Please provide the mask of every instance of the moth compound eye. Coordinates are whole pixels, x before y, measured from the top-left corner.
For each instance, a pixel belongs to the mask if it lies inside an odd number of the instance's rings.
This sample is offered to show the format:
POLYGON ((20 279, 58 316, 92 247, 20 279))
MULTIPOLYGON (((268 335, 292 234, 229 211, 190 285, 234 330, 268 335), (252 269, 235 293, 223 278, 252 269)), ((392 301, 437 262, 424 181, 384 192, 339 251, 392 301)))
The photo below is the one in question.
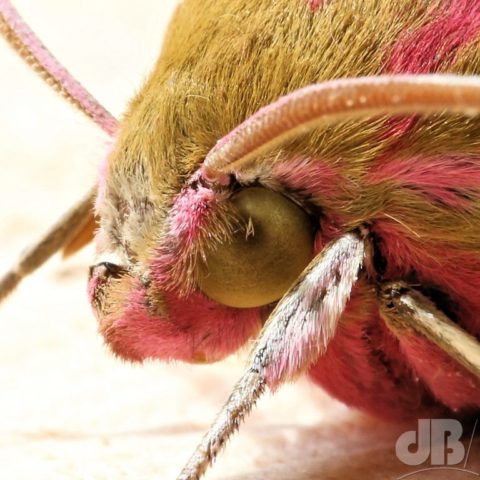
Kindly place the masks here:
POLYGON ((314 234, 311 220, 305 211, 283 195, 264 188, 252 187, 240 191, 232 197, 231 201, 243 220, 243 227, 236 232, 231 242, 222 244, 215 249, 207 252, 205 261, 199 265, 199 288, 210 298, 224 305, 239 308, 247 308, 265 305, 280 299, 312 259, 314 234))

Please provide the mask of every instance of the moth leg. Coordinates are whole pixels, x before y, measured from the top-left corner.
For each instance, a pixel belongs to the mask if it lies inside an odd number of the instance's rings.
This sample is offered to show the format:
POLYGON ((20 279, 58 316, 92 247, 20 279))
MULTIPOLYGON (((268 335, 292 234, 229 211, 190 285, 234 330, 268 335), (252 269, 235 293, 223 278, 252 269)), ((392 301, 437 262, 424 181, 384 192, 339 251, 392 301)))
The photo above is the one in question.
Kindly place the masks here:
POLYGON ((199 480, 226 442, 239 426, 244 417, 248 414, 267 387, 275 388, 285 381, 292 379, 309 367, 325 350, 335 334, 338 323, 362 267, 365 251, 365 241, 359 234, 349 233, 330 243, 310 264, 278 304, 267 321, 250 355, 246 370, 210 428, 178 477, 178 480, 199 480))
POLYGON ((98 225, 97 220, 92 210, 89 215, 85 220, 85 221, 78 225, 74 232, 71 234, 69 242, 64 245, 62 249, 62 257, 67 258, 74 254, 85 246, 93 240, 96 230, 98 225))
POLYGON ((74 237, 79 233, 90 219, 94 203, 95 193, 95 189, 92 189, 83 199, 76 204, 67 212, 33 245, 24 252, 17 261, 4 276, 0 278, 0 301, 6 298, 8 294, 12 292, 21 281, 24 278, 37 269, 51 257, 55 253, 64 246, 69 244, 74 237))
POLYGON ((403 282, 393 282, 382 285, 379 291, 380 312, 385 320, 394 330, 403 329, 409 329, 421 334, 445 352, 456 361, 477 377, 480 378, 480 342, 455 323, 442 312, 426 297, 403 282))

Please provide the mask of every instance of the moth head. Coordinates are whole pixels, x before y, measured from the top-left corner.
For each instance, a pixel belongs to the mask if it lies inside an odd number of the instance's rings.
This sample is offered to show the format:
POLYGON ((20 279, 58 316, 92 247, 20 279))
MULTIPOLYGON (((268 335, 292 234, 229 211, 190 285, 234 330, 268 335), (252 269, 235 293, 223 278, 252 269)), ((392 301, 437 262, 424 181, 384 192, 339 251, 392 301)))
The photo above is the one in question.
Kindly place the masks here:
POLYGON ((254 184, 242 185, 235 181, 223 186, 209 186, 199 177, 196 168, 187 181, 175 176, 176 172, 163 172, 164 183, 160 193, 151 177, 156 174, 147 164, 135 167, 135 173, 127 174, 125 150, 117 147, 105 168, 107 173, 101 177, 97 207, 101 225, 96 237, 97 258, 90 271, 89 293, 103 336, 115 353, 132 360, 142 360, 146 358, 177 359, 196 362, 215 361, 236 350, 259 331, 268 311, 284 294, 313 257, 314 227, 310 216, 296 200, 274 190, 254 184), (172 181, 169 189, 165 179, 172 181))
MULTIPOLYGON (((192 14, 192 7, 181 4, 175 16, 158 62, 149 78, 131 104, 121 124, 114 148, 101 171, 96 208, 101 227, 96 235, 97 257, 91 271, 89 294, 103 335, 114 352, 126 358, 140 360, 150 357, 191 361, 215 361, 236 350, 257 334, 273 304, 282 296, 312 258, 314 230, 310 217, 301 202, 282 188, 256 181, 255 177, 243 179, 233 177, 228 183, 209 183, 200 170, 209 152, 218 141, 260 107, 282 94, 285 82, 267 70, 258 71, 258 83, 272 86, 267 98, 263 87, 244 97, 252 82, 251 62, 256 61, 255 49, 245 51, 245 40, 231 35, 236 29, 235 21, 227 18, 219 23, 213 14, 207 19, 192 14), (213 29, 219 34, 218 41, 210 41, 213 29), (228 46, 221 38, 230 39, 228 46)), ((261 42, 254 34, 262 24, 257 18, 258 25, 252 31, 252 41, 261 42)), ((213 2, 211 7, 224 16, 223 7, 213 2)), ((194 2, 198 11, 204 10, 200 2, 194 2)))

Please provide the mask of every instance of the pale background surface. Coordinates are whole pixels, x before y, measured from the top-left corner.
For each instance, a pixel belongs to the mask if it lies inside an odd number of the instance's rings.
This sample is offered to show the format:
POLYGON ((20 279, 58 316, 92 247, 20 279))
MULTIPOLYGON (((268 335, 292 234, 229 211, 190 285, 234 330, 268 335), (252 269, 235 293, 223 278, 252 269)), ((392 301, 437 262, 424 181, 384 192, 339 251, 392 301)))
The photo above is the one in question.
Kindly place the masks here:
MULTIPOLYGON (((86 271, 92 252, 88 249, 63 264, 57 258, 25 282, 0 311, 0 478, 20 480, 95 479, 174 479, 242 371, 243 358, 235 357, 217 365, 202 367, 153 363, 142 366, 130 366, 113 358, 102 344, 86 299, 86 271)), ((97 166, 105 151, 107 136, 52 92, 0 40, 0 266, 2 270, 31 239, 36 237, 93 183, 97 166)), ((388 426, 350 411, 304 380, 264 399, 208 475, 212 479, 394 479, 413 471, 395 458, 394 443, 406 426, 388 426)), ((169 0, 40 0, 14 0, 17 7, 52 51, 115 115, 119 115, 156 58, 164 28, 176 2, 169 0)), ((467 478, 467 473, 431 472, 414 478, 467 478)), ((480 472, 479 443, 472 448, 469 467, 480 472)))

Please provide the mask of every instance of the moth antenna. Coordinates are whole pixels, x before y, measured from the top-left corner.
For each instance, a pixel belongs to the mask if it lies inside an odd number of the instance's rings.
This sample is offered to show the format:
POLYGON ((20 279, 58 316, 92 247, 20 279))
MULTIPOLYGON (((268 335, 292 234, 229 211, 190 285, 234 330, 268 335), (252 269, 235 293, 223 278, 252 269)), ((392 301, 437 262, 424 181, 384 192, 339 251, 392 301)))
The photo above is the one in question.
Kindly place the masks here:
POLYGON ((480 342, 454 322, 441 311, 426 297, 421 293, 411 288, 405 282, 392 282, 382 285, 379 295, 380 312, 393 331, 412 330, 424 336, 473 374, 480 379, 480 342))
POLYGON ((204 177, 211 182, 225 182, 231 174, 245 173, 257 157, 279 146, 299 134, 304 133, 320 125, 363 116, 374 116, 398 114, 428 114, 449 111, 472 115, 480 113, 480 78, 473 76, 443 75, 386 75, 382 76, 340 79, 312 85, 292 92, 258 111, 221 140, 217 144, 208 154, 201 168, 204 177))
POLYGON ((68 100, 112 137, 116 131, 118 122, 55 58, 25 22, 9 0, 0 0, 0 32, 23 59, 29 65, 55 90, 68 100))
POLYGON ((310 264, 274 309, 263 329, 250 355, 246 370, 208 431, 176 480, 198 480, 203 474, 230 437, 239 427, 241 422, 252 409, 265 390, 267 386, 274 389, 284 382, 292 379, 309 367, 325 350, 335 334, 338 323, 363 264, 365 249, 364 240, 355 233, 348 233, 328 245, 310 264))
POLYGON ((37 269, 66 244, 78 233, 89 220, 94 204, 95 195, 96 189, 92 189, 82 200, 77 203, 68 211, 42 236, 40 240, 25 251, 18 260, 0 280, 0 302, 6 298, 24 278, 37 269))

